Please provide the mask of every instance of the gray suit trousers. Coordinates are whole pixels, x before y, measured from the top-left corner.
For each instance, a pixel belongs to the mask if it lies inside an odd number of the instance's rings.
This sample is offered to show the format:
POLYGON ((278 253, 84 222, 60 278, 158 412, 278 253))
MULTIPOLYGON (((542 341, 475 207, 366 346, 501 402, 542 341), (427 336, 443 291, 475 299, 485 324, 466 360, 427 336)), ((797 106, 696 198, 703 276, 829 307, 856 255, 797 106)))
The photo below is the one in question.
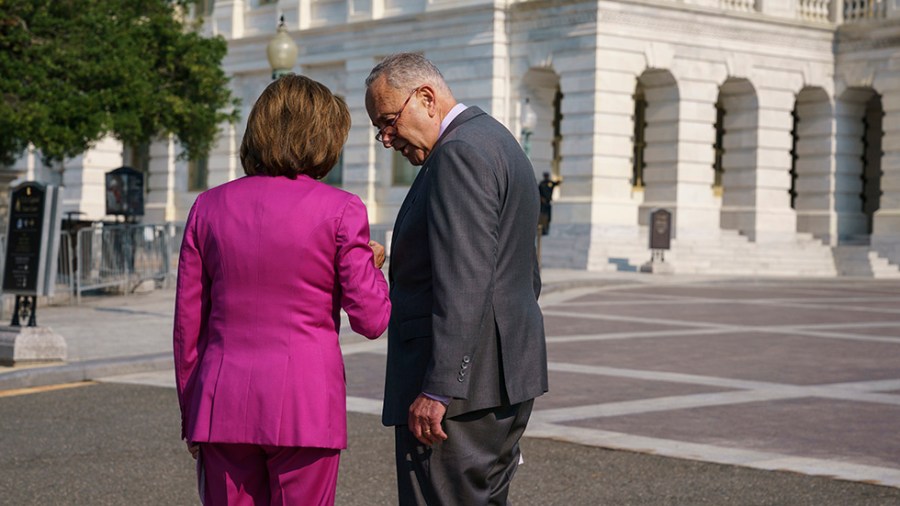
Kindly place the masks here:
POLYGON ((517 469, 520 456, 519 440, 524 432, 533 407, 533 399, 514 405, 485 409, 443 419, 442 426, 449 439, 430 447, 423 445, 412 435, 407 425, 395 426, 395 438, 399 502, 400 506, 461 506, 506 505, 510 482, 517 469))

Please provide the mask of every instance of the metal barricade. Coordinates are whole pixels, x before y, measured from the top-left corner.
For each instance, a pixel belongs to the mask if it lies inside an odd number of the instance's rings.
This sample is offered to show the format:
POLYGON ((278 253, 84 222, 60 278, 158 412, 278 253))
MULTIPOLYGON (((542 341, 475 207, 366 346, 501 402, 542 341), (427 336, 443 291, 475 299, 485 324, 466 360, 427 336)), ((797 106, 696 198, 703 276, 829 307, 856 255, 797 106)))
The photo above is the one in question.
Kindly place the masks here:
MULTIPOLYGON (((183 224, 171 222, 160 224, 112 224, 99 222, 84 228, 61 232, 59 254, 57 260, 57 287, 50 303, 62 303, 73 300, 79 302, 85 292, 103 289, 116 289, 123 292, 130 292, 145 282, 152 280, 155 285, 166 286, 175 279, 177 272, 178 256, 184 228, 183 224)), ((6 236, 0 232, 0 274, 4 266, 6 243, 6 236)), ((8 311, 6 307, 8 301, 0 299, 0 320, 8 311)))
POLYGON ((85 291, 113 288, 128 292, 147 281, 151 280, 164 286, 174 277, 177 267, 177 246, 180 242, 181 228, 172 223, 160 224, 107 224, 100 223, 78 231, 75 248, 76 255, 74 292, 78 301, 85 291))

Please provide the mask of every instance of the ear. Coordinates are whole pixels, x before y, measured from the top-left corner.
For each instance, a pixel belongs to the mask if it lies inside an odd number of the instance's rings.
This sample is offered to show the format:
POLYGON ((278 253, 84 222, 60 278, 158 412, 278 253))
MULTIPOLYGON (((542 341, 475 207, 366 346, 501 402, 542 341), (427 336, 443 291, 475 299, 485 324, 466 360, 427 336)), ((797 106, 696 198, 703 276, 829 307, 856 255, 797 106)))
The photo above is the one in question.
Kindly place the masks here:
POLYGON ((423 107, 425 107, 430 117, 434 117, 437 113, 437 99, 435 89, 429 85, 422 85, 420 88, 418 93, 422 102, 423 107))

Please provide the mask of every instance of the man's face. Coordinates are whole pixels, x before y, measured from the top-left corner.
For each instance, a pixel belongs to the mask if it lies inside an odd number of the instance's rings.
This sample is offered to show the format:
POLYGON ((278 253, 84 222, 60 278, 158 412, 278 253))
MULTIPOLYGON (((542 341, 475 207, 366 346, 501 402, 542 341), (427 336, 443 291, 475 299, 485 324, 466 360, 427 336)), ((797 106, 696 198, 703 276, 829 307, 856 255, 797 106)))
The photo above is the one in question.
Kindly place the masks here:
POLYGON ((375 128, 379 130, 382 137, 381 142, 385 148, 391 148, 398 151, 414 165, 418 166, 422 165, 436 142, 440 126, 440 121, 435 122, 435 116, 428 106, 434 101, 428 99, 431 88, 422 87, 411 90, 394 89, 387 84, 385 79, 381 78, 374 82, 367 91, 365 100, 368 114, 375 128))

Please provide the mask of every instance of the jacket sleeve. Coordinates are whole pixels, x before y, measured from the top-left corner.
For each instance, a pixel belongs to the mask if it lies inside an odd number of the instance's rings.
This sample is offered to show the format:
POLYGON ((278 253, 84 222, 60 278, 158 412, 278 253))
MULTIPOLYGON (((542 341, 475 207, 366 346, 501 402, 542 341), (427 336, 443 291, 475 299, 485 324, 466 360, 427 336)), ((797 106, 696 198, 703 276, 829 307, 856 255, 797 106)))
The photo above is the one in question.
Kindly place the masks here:
POLYGON ((492 303, 498 248, 501 205, 500 185, 489 160, 480 154, 480 150, 460 140, 442 145, 441 162, 431 169, 428 208, 428 238, 432 259, 433 298, 432 319, 433 343, 431 359, 424 382, 423 392, 466 399, 470 376, 459 372, 477 358, 474 354, 478 337, 484 334, 484 327, 494 323, 485 321, 492 303))
POLYGON ((370 339, 374 339, 383 334, 387 327, 391 309, 388 286, 382 271, 375 267, 371 248, 368 244, 370 236, 366 208, 357 196, 352 196, 345 206, 337 228, 337 249, 336 268, 341 290, 341 305, 348 315, 351 327, 356 332, 370 339))
POLYGON ((186 438, 189 419, 190 409, 197 371, 205 343, 201 342, 209 312, 209 290, 210 280, 204 271, 197 230, 197 217, 200 198, 199 196, 187 219, 179 257, 174 318, 173 345, 176 386, 182 421, 182 438, 186 438))

